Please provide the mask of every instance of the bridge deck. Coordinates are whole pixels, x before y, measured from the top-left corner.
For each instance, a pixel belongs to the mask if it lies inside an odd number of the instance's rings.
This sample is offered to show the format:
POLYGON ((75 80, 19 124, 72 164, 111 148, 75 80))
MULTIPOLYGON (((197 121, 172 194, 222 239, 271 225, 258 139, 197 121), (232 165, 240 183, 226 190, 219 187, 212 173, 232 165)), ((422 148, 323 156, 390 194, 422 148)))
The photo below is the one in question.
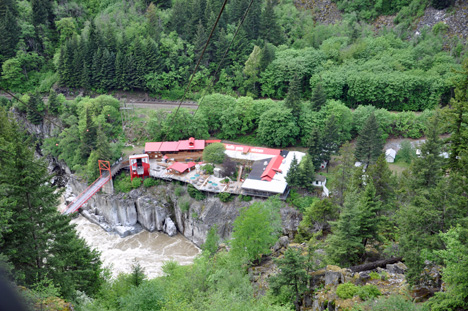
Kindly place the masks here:
POLYGON ((70 214, 76 211, 77 210, 85 203, 101 188, 109 181, 110 177, 108 176, 102 176, 97 180, 88 188, 83 192, 68 206, 66 210, 63 214, 70 214))

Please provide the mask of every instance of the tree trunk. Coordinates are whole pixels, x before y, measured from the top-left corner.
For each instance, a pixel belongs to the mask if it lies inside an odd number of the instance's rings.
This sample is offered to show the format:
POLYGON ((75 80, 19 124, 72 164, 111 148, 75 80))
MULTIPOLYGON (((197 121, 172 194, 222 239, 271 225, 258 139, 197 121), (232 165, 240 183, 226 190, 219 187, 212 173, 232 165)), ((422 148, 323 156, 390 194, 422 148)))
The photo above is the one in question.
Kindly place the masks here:
POLYGON ((371 270, 375 269, 378 267, 384 267, 388 264, 392 264, 401 261, 403 257, 395 257, 397 258, 393 258, 381 260, 370 263, 354 266, 349 268, 354 272, 359 272, 371 270))

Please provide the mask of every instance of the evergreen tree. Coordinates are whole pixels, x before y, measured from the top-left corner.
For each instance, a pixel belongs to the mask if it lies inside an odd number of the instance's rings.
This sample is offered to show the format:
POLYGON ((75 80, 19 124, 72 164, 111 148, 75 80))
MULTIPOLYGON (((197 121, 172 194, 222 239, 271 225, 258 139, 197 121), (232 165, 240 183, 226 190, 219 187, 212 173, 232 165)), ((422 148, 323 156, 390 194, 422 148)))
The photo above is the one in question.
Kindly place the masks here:
POLYGON ((48 112, 53 115, 58 115, 60 110, 60 102, 58 101, 57 94, 53 89, 51 89, 49 94, 48 101, 48 112))
POLYGON ((88 108, 86 108, 85 115, 85 127, 81 135, 80 156, 82 161, 86 161, 93 150, 95 150, 97 137, 97 129, 92 119, 91 113, 88 108))
POLYGON ((92 86, 94 87, 99 86, 103 78, 102 75, 102 62, 103 54, 101 49, 100 46, 94 54, 91 69, 91 77, 90 81, 92 86))
MULTIPOLYGON (((46 278, 52 279, 56 287, 60 289, 62 296, 67 299, 73 299, 77 290, 83 291, 90 295, 96 294, 100 286, 100 263, 98 254, 87 247, 84 241, 77 236, 75 231, 69 223, 70 219, 57 213, 58 199, 61 193, 49 183, 52 177, 48 174, 46 163, 35 158, 34 149, 29 147, 31 143, 15 123, 9 120, 10 126, 15 131, 0 131, 0 141, 3 141, 2 147, 14 156, 0 157, 0 192, 2 208, 11 212, 12 217, 8 224, 9 231, 3 234, 2 243, 2 250, 14 267, 14 272, 18 284, 29 287, 42 281, 46 278)), ((7 114, 2 110, 0 118, 7 114)))
POLYGON ((206 33, 205 32, 205 28, 200 20, 197 26, 196 27, 196 31, 195 36, 193 41, 194 43, 194 52, 195 60, 199 58, 206 43, 206 41, 208 37, 206 33))
POLYGON ((277 46, 284 42, 284 35, 282 30, 278 23, 276 15, 274 11, 274 0, 268 0, 264 9, 261 15, 259 27, 259 38, 267 41, 272 43, 277 46))
POLYGON ((52 1, 50 0, 31 0, 32 14, 32 22, 35 27, 37 27, 42 24, 49 26, 51 21, 53 21, 53 14, 52 1))
POLYGON ((260 63, 260 71, 264 71, 267 67, 275 58, 275 47, 271 44, 267 42, 266 42, 263 47, 261 52, 260 63))
POLYGON ((105 49, 103 55, 102 63, 101 72, 102 79, 100 84, 102 89, 107 90, 113 89, 115 85, 114 83, 115 79, 115 54, 112 52, 110 52, 106 49, 105 49))
POLYGON ((90 75, 87 64, 85 62, 83 65, 81 80, 81 85, 85 91, 88 90, 90 90, 91 86, 90 81, 90 75))
MULTIPOLYGON (((334 198, 336 198, 337 202, 340 206, 343 206, 345 195, 350 188, 352 178, 356 169, 354 165, 355 159, 352 145, 348 142, 341 147, 340 152, 340 161, 338 166, 336 175, 337 177, 334 186, 334 198)), ((362 175, 362 170, 358 169, 361 175, 362 175)))
POLYGON ((308 141, 308 153, 312 160, 315 168, 316 169, 320 168, 320 166, 323 161, 323 152, 322 139, 318 128, 314 127, 311 132, 310 137, 308 141))
POLYGON ((125 80, 126 74, 125 76, 126 68, 125 57, 124 52, 123 54, 121 50, 119 50, 116 56, 115 61, 115 79, 114 83, 116 88, 119 89, 125 89, 125 80))
MULTIPOLYGON (((330 162, 331 156, 335 154, 338 150, 340 145, 340 141, 341 139, 338 126, 336 123, 334 115, 331 115, 326 121, 325 127, 320 138, 322 151, 321 154, 322 155, 321 160, 323 161, 330 162)), ((328 165, 327 170, 328 172, 328 165)))
POLYGON ((307 257, 303 255, 301 249, 288 248, 284 254, 284 257, 276 259, 275 261, 281 271, 277 275, 270 277, 269 282, 274 295, 280 296, 282 290, 286 288, 288 291, 288 295, 293 297, 294 304, 297 311, 301 309, 303 295, 307 290, 310 277, 307 270, 305 269, 307 265, 307 257))
POLYGON ((206 254, 209 258, 215 255, 218 249, 220 237, 217 233, 217 225, 213 225, 210 229, 208 233, 207 238, 205 242, 202 246, 204 256, 206 254))
POLYGON ((363 126, 357 139, 355 154, 357 160, 362 162, 367 165, 375 162, 382 152, 383 144, 381 132, 375 116, 373 112, 368 118, 363 126))
POLYGON ((17 16, 18 14, 16 6, 16 2, 12 0, 4 0, 0 2, 0 66, 7 59, 15 56, 15 49, 17 44, 19 40, 20 33, 20 29, 17 20, 17 16))
POLYGON ((324 107, 326 103, 327 99, 327 97, 321 83, 317 83, 313 91, 313 96, 312 94, 311 102, 312 110, 316 111, 320 111, 322 107, 324 107))
POLYGON ((306 156, 302 159, 299 171, 299 185, 304 188, 310 190, 314 189, 312 184, 315 180, 314 175, 314 166, 311 157, 307 156, 306 156))
POLYGON ((30 96, 30 99, 27 108, 27 119, 33 124, 37 125, 41 123, 43 119, 44 105, 42 98, 38 92, 36 92, 30 96))
POLYGON ((289 186, 291 187, 295 187, 299 186, 300 180, 299 181, 300 175, 299 177, 300 172, 299 169, 299 165, 297 159, 295 155, 293 155, 293 159, 292 159, 290 167, 286 177, 286 180, 289 186))
POLYGON ((339 218, 336 222, 331 222, 333 234, 329 235, 327 239, 327 254, 331 262, 335 263, 342 267, 349 266, 357 263, 364 251, 363 242, 360 232, 360 212, 358 208, 359 195, 354 191, 347 194, 344 203, 344 205, 339 218))
POLYGON ((249 41, 257 39, 259 35, 260 25, 261 17, 260 19, 261 13, 262 1, 260 0, 253 0, 252 5, 251 5, 248 13, 244 21, 243 28, 246 30, 246 34, 249 41))
POLYGON ((112 157, 111 154, 111 148, 108 139, 108 138, 103 131, 100 126, 97 130, 96 146, 96 150, 97 156, 99 160, 110 161, 112 157))
POLYGON ((391 170, 390 170, 384 154, 381 154, 374 165, 369 166, 367 173, 370 179, 375 187, 376 191, 376 195, 380 200, 385 207, 389 210, 394 207, 395 191, 395 185, 397 182, 393 175, 391 170))
POLYGON ((369 180, 363 193, 362 192, 358 206, 359 216, 360 237, 362 241, 363 248, 365 248, 369 240, 379 240, 379 225, 382 219, 378 215, 381 210, 381 203, 376 195, 376 190, 373 184, 372 180, 369 180))
POLYGON ((301 79, 296 73, 292 79, 291 79, 287 96, 285 100, 285 106, 290 109, 292 110, 292 114, 296 117, 296 120, 299 116, 301 111, 301 79))

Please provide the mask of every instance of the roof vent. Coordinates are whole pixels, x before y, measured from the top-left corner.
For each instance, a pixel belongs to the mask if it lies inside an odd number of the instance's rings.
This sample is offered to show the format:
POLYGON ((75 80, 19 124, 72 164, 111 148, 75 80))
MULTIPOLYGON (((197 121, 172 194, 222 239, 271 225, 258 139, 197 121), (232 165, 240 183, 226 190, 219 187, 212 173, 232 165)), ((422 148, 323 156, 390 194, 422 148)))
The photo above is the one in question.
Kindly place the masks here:
POLYGON ((264 166, 267 166, 268 165, 268 161, 264 161, 264 166))

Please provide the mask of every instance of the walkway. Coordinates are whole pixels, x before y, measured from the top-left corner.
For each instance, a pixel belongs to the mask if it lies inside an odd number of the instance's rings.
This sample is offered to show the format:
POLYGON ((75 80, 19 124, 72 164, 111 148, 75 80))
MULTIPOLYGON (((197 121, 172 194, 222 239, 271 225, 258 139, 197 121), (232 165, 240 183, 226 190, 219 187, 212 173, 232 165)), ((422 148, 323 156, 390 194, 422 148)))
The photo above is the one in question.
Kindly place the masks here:
POLYGON ((67 215, 75 212, 76 211, 84 204, 100 189, 109 181, 110 177, 108 176, 103 176, 98 179, 75 199, 67 208, 63 213, 63 214, 67 215))

